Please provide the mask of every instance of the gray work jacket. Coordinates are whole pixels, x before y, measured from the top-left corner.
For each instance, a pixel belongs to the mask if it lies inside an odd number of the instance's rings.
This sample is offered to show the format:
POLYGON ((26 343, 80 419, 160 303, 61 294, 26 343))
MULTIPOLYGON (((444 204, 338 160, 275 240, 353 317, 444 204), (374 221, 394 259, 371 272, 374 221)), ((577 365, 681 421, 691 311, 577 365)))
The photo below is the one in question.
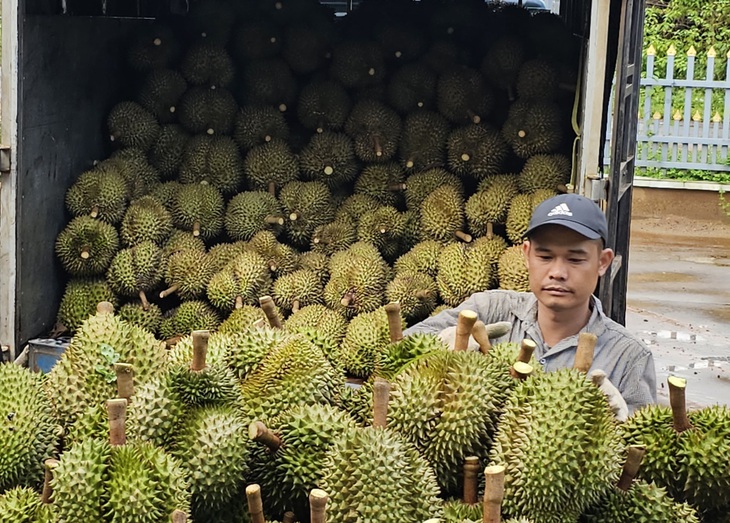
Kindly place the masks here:
MULTIPOLYGON (((535 355, 547 372, 563 368, 572 368, 578 339, 577 335, 564 339, 551 348, 544 343, 537 319, 537 298, 531 293, 497 290, 491 290, 474 294, 459 306, 442 312, 407 329, 404 335, 420 332, 437 333, 446 328, 455 325, 460 310, 469 309, 476 312, 480 320, 487 324, 502 321, 512 322, 512 331, 494 342, 519 342, 525 338, 532 339, 537 345, 535 355)), ((652 353, 641 340, 631 334, 622 326, 609 318, 604 314, 599 300, 592 296, 592 311, 588 324, 580 331, 594 333, 598 338, 591 369, 602 369, 621 393, 631 412, 645 405, 656 403, 656 375, 652 353)))

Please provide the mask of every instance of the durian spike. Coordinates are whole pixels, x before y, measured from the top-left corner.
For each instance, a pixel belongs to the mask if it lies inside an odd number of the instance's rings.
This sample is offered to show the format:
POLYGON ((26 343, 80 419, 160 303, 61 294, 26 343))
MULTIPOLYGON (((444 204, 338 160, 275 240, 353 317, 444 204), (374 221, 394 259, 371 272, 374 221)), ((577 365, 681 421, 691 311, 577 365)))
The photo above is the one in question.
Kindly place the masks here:
POLYGON ((467 109, 467 115, 471 122, 475 124, 479 124, 481 121, 481 117, 478 115, 473 111, 471 109, 467 109))
POLYGON ((387 417, 390 388, 390 383, 386 380, 382 378, 376 378, 373 387, 373 427, 378 427, 385 428, 387 425, 387 417))
POLYGON ((493 224, 492 222, 488 222, 487 225, 487 229, 486 236, 488 239, 492 239, 494 237, 493 224))
POLYGON ((677 433, 681 433, 691 428, 692 426, 687 416, 685 392, 686 390, 686 379, 681 378, 671 375, 668 379, 670 403, 672 409, 673 423, 674 428, 677 433))
POLYGON ((190 368, 194 371, 201 371, 205 369, 210 332, 206 330, 196 330, 191 333, 193 344, 193 353, 192 362, 190 368))
POLYGON ((196 220, 193 224, 192 234, 196 237, 200 236, 200 222, 196 220))
POLYGON ((171 523, 186 523, 188 520, 188 515, 183 511, 176 509, 171 515, 171 523))
POLYGON ((516 360, 528 364, 536 348, 536 344, 533 340, 527 339, 523 339, 520 345, 520 350, 518 356, 516 360))
POLYGON ((474 324, 471 335, 474 337, 475 341, 479 344, 480 352, 485 355, 491 350, 492 346, 487 331, 486 326, 481 320, 477 320, 474 324))
POLYGON ((88 246, 84 246, 81 251, 80 253, 80 257, 85 260, 90 258, 90 253, 89 248, 88 246))
POLYGON ((639 471, 640 466, 645 454, 645 447, 637 445, 631 445, 628 450, 628 456, 623 468, 622 474, 616 486, 621 490, 627 492, 630 488, 639 471))
POLYGON ((292 512, 288 511, 283 514, 282 521, 282 523, 295 523, 296 519, 296 515, 292 512))
POLYGON ((326 507, 328 499, 328 495, 325 491, 318 489, 313 489, 310 493, 309 497, 310 509, 310 523, 326 523, 326 507))
POLYGON ((243 306, 243 300, 242 296, 238 295, 235 300, 235 304, 234 306, 236 310, 239 309, 241 309, 243 306))
POLYGON ((99 214, 99 207, 98 205, 94 205, 91 210, 90 213, 90 217, 95 218, 97 218, 99 214))
POLYGON ((270 215, 265 218, 265 222, 270 225, 284 225, 284 218, 280 216, 270 215))
POLYGON ((529 364, 518 361, 515 362, 510 370, 511 375, 516 379, 523 381, 527 379, 531 375, 533 371, 533 367, 529 364))
POLYGON ((576 352, 573 368, 583 373, 587 373, 591 366, 593 361, 594 352, 597 339, 596 335, 588 332, 584 332, 579 334, 578 342, 576 352))
POLYGON ((271 327, 277 329, 282 329, 283 327, 281 320, 279 316, 274 302, 271 296, 261 296, 259 300, 260 305, 271 327))
POLYGON ((45 505, 51 503, 51 499, 53 491, 51 483, 53 478, 53 473, 55 469, 59 464, 59 461, 53 458, 44 460, 44 480, 42 492, 42 501, 45 505))
POLYGON ((149 311, 150 304, 146 296, 145 292, 141 290, 140 292, 139 290, 139 297, 142 304, 143 310, 147 311, 148 309, 149 311))
POLYGON ((257 484, 251 484, 246 487, 246 495, 248 503, 248 509, 251 520, 252 523, 266 523, 263 512, 263 506, 261 494, 261 487, 257 484))
POLYGON ((110 302, 106 301, 102 301, 97 304, 96 310, 97 314, 114 314, 114 305, 110 302))
POLYGON ((110 434, 109 441, 112 446, 120 446, 126 444, 126 432, 125 428, 126 416, 127 400, 123 398, 113 399, 107 400, 106 404, 109 421, 110 434))
POLYGON ((132 364, 122 363, 114 363, 114 369, 116 374, 117 390, 117 397, 129 400, 134 394, 134 379, 133 381, 134 373, 132 364))
POLYGON ((462 310, 458 316, 455 335, 454 351, 463 351, 467 350, 470 336, 474 324, 478 319, 476 312, 469 310, 462 310))
POLYGON ((402 327, 401 308, 399 302, 391 302, 384 306, 387 315, 390 337, 391 342, 397 342, 403 339, 402 327))
POLYGON ((341 305, 345 307, 349 307, 353 304, 355 300, 355 296, 353 291, 347 291, 343 296, 341 300, 341 305))
POLYGON ((470 456, 465 458, 463 471, 464 475, 463 494, 463 502, 472 505, 478 503, 478 484, 477 477, 479 470, 479 458, 475 456, 470 456))
POLYGON ((473 240, 472 236, 457 229, 454 233, 455 236, 459 239, 466 243, 469 243, 473 240))
POLYGON ((380 158, 383 154, 382 146, 381 144, 380 137, 376 135, 376 136, 373 137, 373 143, 375 155, 380 158))
POLYGON ((177 291, 179 287, 178 285, 172 285, 172 286, 160 292, 159 296, 162 300, 163 299, 177 291))
POLYGON ((281 447, 282 443, 281 439, 275 434, 261 421, 255 421, 249 425, 249 438, 268 447, 271 452, 276 452, 281 447))
POLYGON ((276 186, 275 182, 271 181, 273 182, 269 182, 268 187, 268 191, 271 195, 276 196, 276 186))
POLYGON ((300 301, 299 299, 295 299, 292 304, 292 313, 295 313, 299 311, 300 309, 300 301))
POLYGON ((484 471, 485 479, 485 486, 483 502, 483 514, 482 523, 501 523, 501 506, 504 494, 505 466, 494 466, 486 467, 484 471))

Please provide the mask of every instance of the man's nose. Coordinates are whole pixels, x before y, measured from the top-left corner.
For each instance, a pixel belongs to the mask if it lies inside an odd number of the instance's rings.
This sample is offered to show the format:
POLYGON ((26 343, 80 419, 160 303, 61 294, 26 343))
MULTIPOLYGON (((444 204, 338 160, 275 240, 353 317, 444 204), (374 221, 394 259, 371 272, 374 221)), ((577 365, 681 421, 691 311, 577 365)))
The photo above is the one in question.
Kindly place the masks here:
POLYGON ((567 265, 564 260, 562 260, 559 258, 554 258, 550 266, 549 273, 549 278, 555 280, 564 281, 567 277, 567 265))

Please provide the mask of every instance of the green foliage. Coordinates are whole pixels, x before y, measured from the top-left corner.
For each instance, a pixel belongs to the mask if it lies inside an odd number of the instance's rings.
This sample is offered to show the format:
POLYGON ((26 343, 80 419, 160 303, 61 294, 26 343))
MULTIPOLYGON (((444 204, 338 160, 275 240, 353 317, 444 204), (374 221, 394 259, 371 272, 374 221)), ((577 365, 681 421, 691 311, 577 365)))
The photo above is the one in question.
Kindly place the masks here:
POLYGON ((719 204, 725 214, 729 217, 730 217, 730 202, 727 201, 725 197, 725 191, 721 189, 719 192, 719 204))

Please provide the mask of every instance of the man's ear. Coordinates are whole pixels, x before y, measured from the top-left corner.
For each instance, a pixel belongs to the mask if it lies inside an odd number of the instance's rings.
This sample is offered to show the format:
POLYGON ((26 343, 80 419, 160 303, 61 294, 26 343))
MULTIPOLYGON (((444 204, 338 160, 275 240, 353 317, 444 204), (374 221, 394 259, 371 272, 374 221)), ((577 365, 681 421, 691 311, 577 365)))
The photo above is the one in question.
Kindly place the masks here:
POLYGON ((603 276, 607 270, 614 258, 614 251, 609 248, 605 248, 600 252, 599 257, 599 276, 603 276))
POLYGON ((529 270, 529 253, 531 245, 529 239, 525 239, 523 242, 522 247, 523 256, 525 260, 525 263, 529 270))

